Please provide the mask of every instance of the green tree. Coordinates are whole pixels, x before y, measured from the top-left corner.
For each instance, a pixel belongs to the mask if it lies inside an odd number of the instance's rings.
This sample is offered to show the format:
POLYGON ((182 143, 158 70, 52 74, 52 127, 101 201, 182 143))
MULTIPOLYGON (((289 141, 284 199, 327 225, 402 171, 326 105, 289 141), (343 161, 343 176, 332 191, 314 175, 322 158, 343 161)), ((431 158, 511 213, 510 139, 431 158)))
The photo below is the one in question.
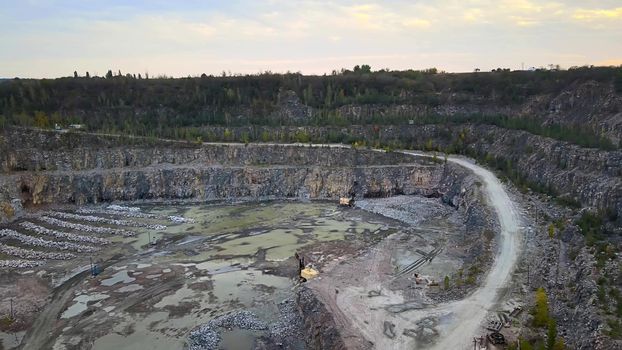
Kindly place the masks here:
POLYGON ((553 350, 556 342, 557 336, 557 331, 555 319, 551 318, 549 320, 547 334, 547 344, 546 349, 549 350, 553 350))
POLYGON ((250 141, 250 137, 248 132, 243 132, 241 136, 241 141, 246 144, 248 144, 250 141))
POLYGON ((538 288, 536 292, 535 299, 535 306, 533 312, 534 317, 533 322, 534 326, 539 327, 546 327, 549 323, 549 313, 548 300, 546 292, 543 288, 538 288))
POLYGON ((450 285, 450 280, 449 276, 446 275, 444 278, 444 289, 447 290, 449 289, 450 285))
POLYGON ((111 79, 113 76, 113 74, 111 70, 107 70, 109 71, 107 72, 105 77, 107 78, 105 79, 111 79))
POLYGON ((555 350, 565 350, 565 344, 562 338, 558 338, 554 345, 552 349, 555 350))
POLYGON ((36 127, 41 128, 47 128, 50 126, 48 117, 45 113, 40 111, 36 111, 34 117, 34 122, 36 127))

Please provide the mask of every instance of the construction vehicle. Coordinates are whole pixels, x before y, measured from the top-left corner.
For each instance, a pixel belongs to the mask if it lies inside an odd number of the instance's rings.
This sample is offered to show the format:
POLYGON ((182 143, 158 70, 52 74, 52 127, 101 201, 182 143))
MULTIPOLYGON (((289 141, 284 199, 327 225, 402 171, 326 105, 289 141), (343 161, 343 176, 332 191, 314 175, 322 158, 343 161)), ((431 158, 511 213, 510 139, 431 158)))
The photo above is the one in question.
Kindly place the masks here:
POLYGON ((354 197, 340 197, 339 201, 339 205, 342 206, 353 207, 354 205, 354 197))

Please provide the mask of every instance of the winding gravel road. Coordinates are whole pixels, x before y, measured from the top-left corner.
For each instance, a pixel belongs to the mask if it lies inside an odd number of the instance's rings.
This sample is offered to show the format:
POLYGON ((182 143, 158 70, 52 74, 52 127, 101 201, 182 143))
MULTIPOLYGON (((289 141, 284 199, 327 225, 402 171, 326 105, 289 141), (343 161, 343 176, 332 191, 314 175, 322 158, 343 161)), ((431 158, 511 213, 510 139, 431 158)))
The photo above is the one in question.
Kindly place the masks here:
MULTIPOLYGON (((440 341, 429 348, 438 350, 455 349, 470 349, 473 337, 477 334, 488 312, 492 310, 499 300, 501 289, 507 285, 518 258, 521 247, 520 230, 520 219, 516 204, 511 200, 500 181, 493 173, 465 158, 449 156, 448 161, 469 169, 482 179, 488 202, 494 209, 497 215, 500 226, 499 243, 494 262, 490 269, 483 285, 472 294, 461 300, 440 305, 434 309, 418 310, 422 318, 433 315, 446 320, 441 330, 440 341)), ((406 154, 429 157, 430 155, 418 152, 402 151, 406 154)))

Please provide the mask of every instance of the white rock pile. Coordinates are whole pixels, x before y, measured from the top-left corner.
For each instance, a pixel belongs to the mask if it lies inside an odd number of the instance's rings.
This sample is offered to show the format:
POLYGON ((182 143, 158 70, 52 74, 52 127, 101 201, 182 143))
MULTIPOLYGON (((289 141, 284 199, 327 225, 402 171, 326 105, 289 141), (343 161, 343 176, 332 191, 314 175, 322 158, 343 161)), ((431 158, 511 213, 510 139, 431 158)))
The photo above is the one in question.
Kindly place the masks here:
POLYGON ((19 224, 22 228, 36 233, 42 235, 50 236, 68 240, 71 241, 87 243, 103 245, 107 245, 111 242, 103 238, 80 235, 64 232, 54 230, 41 226, 35 224, 31 222, 26 221, 19 224))
POLYGON ((138 210, 114 210, 109 208, 114 207, 120 207, 118 206, 108 206, 107 209, 98 209, 80 208, 75 212, 82 214, 98 214, 119 216, 127 218, 140 218, 162 220, 170 221, 174 223, 194 223, 195 220, 178 216, 173 215, 169 216, 161 216, 159 215, 141 212, 139 208, 132 208, 138 210))
POLYGON ((49 224, 65 228, 67 228, 85 232, 92 233, 110 234, 128 236, 135 236, 136 233, 122 229, 116 229, 105 227, 99 227, 87 225, 68 222, 44 215, 38 219, 49 224))
POLYGON ((116 205, 112 204, 114 205, 110 205, 106 208, 108 209, 116 211, 129 212, 139 212, 141 209, 138 207, 130 207, 126 206, 116 205))
POLYGON ((70 253, 48 252, 37 251, 13 246, 7 245, 0 243, 0 253, 8 255, 17 257, 22 259, 45 260, 67 260, 71 259, 75 257, 75 255, 70 253))
POLYGON ((168 216, 168 220, 169 220, 174 223, 195 223, 195 221, 194 219, 186 218, 179 216, 168 216))
POLYGON ((156 230, 165 230, 167 226, 156 224, 150 224, 127 220, 123 220, 113 219, 89 215, 81 215, 63 212, 51 211, 48 215, 63 219, 78 220, 120 226, 137 227, 141 227, 156 230))
POLYGON ((43 265, 46 262, 42 261, 20 260, 0 260, 0 269, 4 269, 11 268, 9 269, 27 268, 31 268, 43 265))
POLYGON ((156 219, 160 219, 160 217, 154 214, 145 213, 138 211, 119 211, 108 209, 99 209, 79 208, 76 212, 83 214, 97 214, 112 215, 119 216, 127 218, 137 218, 156 219))
POLYGON ((0 230, 0 237, 5 237, 20 241, 21 242, 26 245, 43 247, 46 248, 52 248, 62 250, 69 250, 82 253, 83 252, 93 252, 99 250, 98 248, 90 246, 76 244, 63 241, 52 241, 39 238, 28 235, 21 234, 16 231, 8 229, 0 230))

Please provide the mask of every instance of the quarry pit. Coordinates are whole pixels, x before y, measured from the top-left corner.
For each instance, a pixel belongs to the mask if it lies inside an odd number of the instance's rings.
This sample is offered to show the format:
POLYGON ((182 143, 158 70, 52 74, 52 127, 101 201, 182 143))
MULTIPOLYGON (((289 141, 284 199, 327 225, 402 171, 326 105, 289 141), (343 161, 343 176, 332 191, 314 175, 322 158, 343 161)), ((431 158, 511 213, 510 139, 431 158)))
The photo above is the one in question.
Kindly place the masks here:
POLYGON ((485 318, 498 311, 504 287, 515 261, 504 259, 499 270, 498 250, 511 237, 503 234, 505 217, 490 205, 490 183, 456 159, 320 145, 270 145, 160 143, 144 145, 138 139, 132 147, 120 147, 112 138, 102 135, 90 140, 91 147, 71 148, 84 136, 41 133, 38 139, 48 146, 26 145, 8 154, 3 164, 2 199, 16 211, 2 223, 1 314, 12 314, 11 322, 4 322, 0 337, 3 349, 197 349, 438 348, 449 338, 467 347, 472 337, 482 334, 485 318), (467 329, 454 327, 475 310, 461 307, 482 288, 490 288, 476 311, 480 319, 467 329), (296 252, 320 274, 316 279, 300 283, 296 252), (355 196, 355 208, 338 207, 338 198, 344 196, 355 196), (503 274, 490 286, 489 270, 503 274))

